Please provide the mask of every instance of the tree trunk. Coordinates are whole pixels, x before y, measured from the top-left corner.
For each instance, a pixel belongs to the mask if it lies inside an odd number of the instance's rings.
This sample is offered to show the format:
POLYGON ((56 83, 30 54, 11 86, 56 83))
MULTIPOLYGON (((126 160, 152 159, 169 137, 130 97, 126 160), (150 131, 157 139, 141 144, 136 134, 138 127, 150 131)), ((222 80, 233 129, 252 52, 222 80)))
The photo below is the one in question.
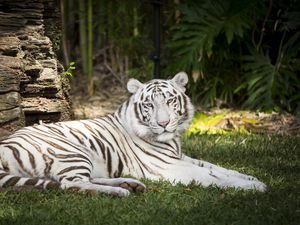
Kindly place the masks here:
POLYGON ((71 112, 69 98, 69 84, 62 74, 64 70, 62 66, 57 59, 56 52, 59 50, 61 33, 61 23, 59 2, 55 0, 49 0, 45 1, 41 0, 0 0, 0 129, 0 138, 2 133, 7 131, 13 131, 23 126, 36 124, 41 120, 44 122, 53 122, 70 119, 71 112))

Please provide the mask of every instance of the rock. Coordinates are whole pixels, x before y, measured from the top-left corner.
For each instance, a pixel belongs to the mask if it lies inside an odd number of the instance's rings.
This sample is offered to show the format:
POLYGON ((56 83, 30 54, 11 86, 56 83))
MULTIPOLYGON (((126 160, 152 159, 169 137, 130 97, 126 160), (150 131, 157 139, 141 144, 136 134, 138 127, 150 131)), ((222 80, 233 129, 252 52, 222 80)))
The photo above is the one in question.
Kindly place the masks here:
POLYGON ((16 56, 17 54, 20 50, 20 41, 17 37, 13 37, 7 36, 9 37, 0 37, 0 52, 2 55, 11 56, 16 56))
POLYGON ((59 2, 55 0, 17 0, 13 1, 9 0, 1 0, 0 3, 0 128, 12 131, 24 125, 31 125, 41 120, 48 122, 53 122, 70 119, 71 113, 69 98, 69 85, 68 81, 61 78, 61 74, 64 71, 62 66, 57 59, 56 52, 59 48, 59 43, 61 35, 60 22, 61 24, 59 2))
POLYGON ((0 55, 0 58, 1 66, 11 68, 11 69, 22 70, 22 65, 23 67, 22 61, 21 59, 17 57, 7 56, 0 55))
POLYGON ((10 135, 12 133, 10 131, 6 129, 0 128, 0 142, 2 140, 6 137, 10 135))
POLYGON ((22 114, 20 107, 15 107, 15 108, 7 110, 0 111, 0 124, 6 123, 11 121, 19 119, 21 114, 22 114))
POLYGON ((7 67, 0 65, 0 96, 1 94, 1 93, 5 93, 11 91, 19 91, 20 87, 20 80, 18 75, 16 71, 7 67))
POLYGON ((24 69, 24 73, 29 76, 33 78, 35 78, 39 77, 43 69, 43 66, 37 61, 35 60, 33 61, 29 63, 28 62, 24 69))
POLYGON ((26 125, 31 125, 37 123, 41 121, 48 123, 51 122, 55 122, 68 119, 70 118, 69 111, 70 111, 70 107, 69 102, 65 100, 51 99, 40 97, 36 98, 24 98, 22 102, 22 106, 25 116, 26 117, 31 119, 27 120, 26 121, 26 125))
POLYGON ((0 95, 0 112, 4 110, 7 110, 12 109, 18 107, 19 107, 20 103, 20 94, 17 92, 10 92, 0 95))

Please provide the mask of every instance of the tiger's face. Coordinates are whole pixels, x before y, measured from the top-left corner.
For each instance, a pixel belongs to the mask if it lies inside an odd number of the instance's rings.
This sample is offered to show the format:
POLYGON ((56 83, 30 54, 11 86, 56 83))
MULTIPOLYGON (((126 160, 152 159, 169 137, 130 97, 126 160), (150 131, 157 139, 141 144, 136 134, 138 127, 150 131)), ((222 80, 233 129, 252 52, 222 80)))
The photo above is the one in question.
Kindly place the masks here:
POLYGON ((154 139, 158 141, 167 141, 183 133, 187 128, 193 116, 194 110, 189 98, 185 94, 185 86, 189 80, 186 73, 182 72, 177 74, 176 74, 174 78, 170 80, 152 80, 144 84, 134 79, 129 80, 127 87, 129 92, 133 93, 132 99, 133 103, 133 114, 131 120, 131 124, 135 133, 140 137, 154 139))

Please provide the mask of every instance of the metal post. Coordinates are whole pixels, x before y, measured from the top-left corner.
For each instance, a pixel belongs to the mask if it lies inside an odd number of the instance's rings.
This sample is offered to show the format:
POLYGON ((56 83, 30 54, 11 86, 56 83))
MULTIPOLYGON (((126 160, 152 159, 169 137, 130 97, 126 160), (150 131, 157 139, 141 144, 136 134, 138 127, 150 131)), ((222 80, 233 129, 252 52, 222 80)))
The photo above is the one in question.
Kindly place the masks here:
POLYGON ((154 70, 153 77, 154 79, 158 79, 160 76, 160 10, 161 0, 154 0, 152 1, 153 7, 153 35, 154 47, 154 51, 151 55, 151 59, 153 60, 154 64, 154 70))

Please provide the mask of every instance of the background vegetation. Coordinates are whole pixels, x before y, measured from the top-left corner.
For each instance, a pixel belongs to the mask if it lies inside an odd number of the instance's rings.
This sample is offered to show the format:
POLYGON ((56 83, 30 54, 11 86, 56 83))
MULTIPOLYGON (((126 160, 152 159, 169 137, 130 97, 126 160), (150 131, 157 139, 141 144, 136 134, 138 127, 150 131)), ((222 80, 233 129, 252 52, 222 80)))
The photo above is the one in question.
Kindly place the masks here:
MULTIPOLYGON (((272 110, 279 111, 283 110, 296 113, 300 111, 300 6, 300 2, 296 0, 256 0, 252 1, 242 0, 165 0, 161 5, 162 77, 167 78, 179 71, 185 70, 190 76, 192 81, 189 90, 194 102, 206 107, 225 105, 268 111, 272 110)), ((135 77, 145 81, 152 78, 152 62, 149 57, 153 49, 152 36, 153 8, 151 1, 133 0, 126 1, 106 0, 64 0, 63 4, 64 20, 65 60, 67 66, 69 59, 76 62, 84 76, 76 75, 78 83, 82 83, 83 77, 87 85, 85 89, 92 96, 95 87, 94 80, 102 80, 105 74, 111 76, 123 85, 129 77, 135 77)))

